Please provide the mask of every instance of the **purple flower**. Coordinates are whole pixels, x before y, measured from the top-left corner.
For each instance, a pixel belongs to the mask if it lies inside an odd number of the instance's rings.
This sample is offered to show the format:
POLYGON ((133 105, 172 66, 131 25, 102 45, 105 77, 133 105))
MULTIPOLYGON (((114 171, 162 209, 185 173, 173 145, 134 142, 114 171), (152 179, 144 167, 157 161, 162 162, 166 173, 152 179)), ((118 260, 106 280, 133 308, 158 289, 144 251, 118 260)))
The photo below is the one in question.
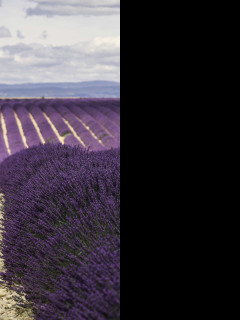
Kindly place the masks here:
POLYGON ((111 320, 120 319, 120 149, 113 149, 105 151, 89 151, 76 147, 72 147, 59 144, 45 144, 20 152, 4 160, 0 165, 0 188, 5 197, 4 216, 4 229, 3 238, 0 248, 5 262, 6 270, 0 274, 10 287, 12 283, 18 283, 23 289, 27 299, 34 311, 34 318, 40 320, 57 320, 61 319, 82 320, 111 320))

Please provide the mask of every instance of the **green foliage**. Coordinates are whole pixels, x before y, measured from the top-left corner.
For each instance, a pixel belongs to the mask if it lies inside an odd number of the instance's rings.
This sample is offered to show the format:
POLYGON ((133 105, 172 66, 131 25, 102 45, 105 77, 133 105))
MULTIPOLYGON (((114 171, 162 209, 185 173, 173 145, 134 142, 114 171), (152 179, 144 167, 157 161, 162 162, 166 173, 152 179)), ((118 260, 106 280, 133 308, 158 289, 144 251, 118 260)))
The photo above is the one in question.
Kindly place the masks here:
POLYGON ((66 137, 71 135, 73 134, 69 131, 64 132, 61 136, 62 137, 65 139, 66 137))

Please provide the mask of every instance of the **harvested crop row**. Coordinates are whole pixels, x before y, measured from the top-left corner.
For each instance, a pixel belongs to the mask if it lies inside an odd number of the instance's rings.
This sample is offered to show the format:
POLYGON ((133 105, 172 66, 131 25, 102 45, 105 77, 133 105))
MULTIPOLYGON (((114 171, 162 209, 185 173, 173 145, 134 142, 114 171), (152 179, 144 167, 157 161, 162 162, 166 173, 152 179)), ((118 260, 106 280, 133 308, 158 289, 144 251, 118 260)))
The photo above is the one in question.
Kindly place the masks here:
POLYGON ((0 185, 6 201, 4 214, 6 218, 3 222, 4 227, 3 240, 0 247, 5 261, 6 270, 1 276, 8 284, 17 283, 23 288, 28 302, 34 312, 34 319, 41 320, 116 320, 120 319, 120 149, 94 152, 90 152, 68 146, 48 144, 25 150, 6 159, 0 166, 0 185))

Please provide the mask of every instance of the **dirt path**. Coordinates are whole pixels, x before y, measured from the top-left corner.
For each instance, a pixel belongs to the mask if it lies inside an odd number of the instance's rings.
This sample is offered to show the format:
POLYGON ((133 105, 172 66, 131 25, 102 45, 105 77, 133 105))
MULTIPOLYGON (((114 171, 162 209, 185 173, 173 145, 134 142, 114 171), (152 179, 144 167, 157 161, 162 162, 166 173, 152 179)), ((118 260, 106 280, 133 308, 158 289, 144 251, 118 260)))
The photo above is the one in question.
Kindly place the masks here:
MULTIPOLYGON (((17 301, 18 303, 19 296, 13 291, 8 290, 5 286, 0 284, 0 320, 32 320, 33 318, 31 314, 30 310, 26 310, 17 306, 17 301)), ((0 192, 0 223, 1 225, 2 213, 3 197, 0 192)), ((4 269, 4 264, 3 262, 2 255, 0 252, 0 270, 3 271, 4 269)), ((0 234, 0 241, 2 240, 1 233, 0 234)))

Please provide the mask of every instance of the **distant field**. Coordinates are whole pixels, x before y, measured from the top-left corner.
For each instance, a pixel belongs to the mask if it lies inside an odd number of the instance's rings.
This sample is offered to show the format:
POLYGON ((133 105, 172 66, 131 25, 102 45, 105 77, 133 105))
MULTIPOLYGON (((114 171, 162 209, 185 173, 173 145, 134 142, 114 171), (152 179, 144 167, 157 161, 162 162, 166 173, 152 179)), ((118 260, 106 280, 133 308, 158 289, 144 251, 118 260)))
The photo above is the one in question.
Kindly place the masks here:
POLYGON ((120 83, 105 81, 89 81, 91 82, 71 83, 46 83, 24 84, 18 84, 12 85, 0 84, 0 96, 6 98, 18 97, 22 97, 35 98, 44 96, 45 97, 57 97, 62 98, 66 97, 70 98, 72 97, 77 98, 81 97, 88 98, 120 98, 120 83))
POLYGON ((21 99, 15 98, 13 99, 0 99, 0 162, 9 156, 24 149, 40 144, 51 143, 59 143, 74 146, 78 145, 86 149, 93 150, 106 150, 112 148, 120 147, 120 99, 58 99, 54 98, 50 99, 21 99))

